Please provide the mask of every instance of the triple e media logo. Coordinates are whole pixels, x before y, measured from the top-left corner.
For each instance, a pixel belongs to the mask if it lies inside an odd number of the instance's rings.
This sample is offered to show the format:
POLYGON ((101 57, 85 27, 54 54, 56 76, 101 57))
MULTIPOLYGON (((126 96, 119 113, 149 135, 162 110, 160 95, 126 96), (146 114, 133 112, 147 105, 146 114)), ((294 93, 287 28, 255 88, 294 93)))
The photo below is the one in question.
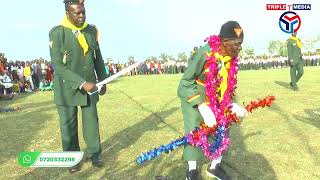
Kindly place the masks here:
POLYGON ((266 9, 269 10, 287 10, 288 7, 288 11, 282 13, 278 21, 279 26, 282 31, 286 33, 290 33, 297 32, 301 26, 301 19, 299 15, 296 12, 292 11, 291 10, 292 7, 292 10, 311 10, 311 4, 266 4, 266 9))

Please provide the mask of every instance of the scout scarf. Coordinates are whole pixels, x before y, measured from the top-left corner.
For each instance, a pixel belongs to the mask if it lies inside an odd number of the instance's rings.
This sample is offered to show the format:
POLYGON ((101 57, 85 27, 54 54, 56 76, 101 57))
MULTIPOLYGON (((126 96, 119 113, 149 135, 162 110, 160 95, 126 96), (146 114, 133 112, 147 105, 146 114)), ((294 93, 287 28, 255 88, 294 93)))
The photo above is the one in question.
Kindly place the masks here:
POLYGON ((232 101, 235 94, 235 90, 237 86, 237 79, 238 67, 237 69, 238 58, 236 57, 232 58, 229 56, 222 57, 220 48, 221 42, 219 36, 210 36, 208 39, 208 43, 211 49, 211 52, 207 54, 205 68, 205 89, 206 95, 209 101, 209 106, 214 113, 218 124, 223 125, 227 127, 232 121, 230 117, 231 113, 229 108, 232 107, 232 101), (221 64, 221 67, 218 65, 221 64))
POLYGON ((81 29, 82 30, 87 27, 88 24, 86 23, 84 23, 82 27, 79 28, 73 25, 69 20, 65 14, 63 21, 62 22, 62 26, 63 26, 72 30, 78 31, 76 35, 79 43, 83 50, 84 56, 85 56, 89 48, 89 47, 84 35, 81 33, 81 29))
POLYGON ((299 48, 301 49, 302 45, 302 44, 299 38, 292 36, 291 35, 290 39, 294 40, 299 48))
POLYGON ((224 96, 225 92, 227 88, 228 71, 230 67, 230 63, 231 57, 229 56, 223 56, 218 53, 216 53, 214 54, 215 58, 219 60, 221 64, 221 69, 219 73, 219 74, 222 78, 222 81, 219 87, 218 88, 220 91, 220 96, 219 101, 221 101, 223 96, 224 96))

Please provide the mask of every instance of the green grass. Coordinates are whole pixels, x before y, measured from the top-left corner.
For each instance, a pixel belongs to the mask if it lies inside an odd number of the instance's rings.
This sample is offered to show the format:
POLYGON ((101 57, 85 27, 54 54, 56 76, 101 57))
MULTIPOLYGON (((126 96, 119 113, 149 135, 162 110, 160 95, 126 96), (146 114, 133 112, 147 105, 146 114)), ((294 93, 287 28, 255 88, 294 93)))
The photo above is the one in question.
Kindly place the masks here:
MULTIPOLYGON (((21 151, 61 151, 61 145, 58 116, 54 105, 52 92, 41 92, 20 95, 12 101, 1 101, 1 107, 13 107, 18 105, 23 109, 19 112, 9 113, 0 113, 0 120, 1 133, 0 140, 0 179, 126 179, 153 179, 157 176, 166 176, 173 180, 184 178, 187 165, 181 158, 182 148, 139 166, 134 163, 135 159, 140 153, 169 142, 177 138, 183 134, 183 122, 180 107, 180 101, 177 97, 176 92, 181 75, 154 75, 148 76, 123 77, 109 85, 107 95, 102 97, 98 106, 99 110, 101 139, 103 150, 102 156, 106 164, 102 169, 92 167, 88 161, 83 164, 81 172, 71 175, 63 168, 23 168, 18 165, 17 156, 21 151)), ((320 179, 320 67, 305 68, 305 73, 299 83, 300 91, 294 92, 289 87, 289 69, 284 69, 253 71, 241 71, 239 75, 239 86, 237 92, 237 96, 240 103, 263 97, 268 94, 275 95, 277 99, 274 105, 270 108, 260 109, 244 119, 242 123, 231 128, 232 144, 228 153, 223 159, 224 164, 235 179, 320 179)), ((82 137, 81 120, 79 130, 81 146, 85 150, 85 145, 82 137)), ((205 180, 205 174, 206 164, 202 164, 202 174, 205 180)))

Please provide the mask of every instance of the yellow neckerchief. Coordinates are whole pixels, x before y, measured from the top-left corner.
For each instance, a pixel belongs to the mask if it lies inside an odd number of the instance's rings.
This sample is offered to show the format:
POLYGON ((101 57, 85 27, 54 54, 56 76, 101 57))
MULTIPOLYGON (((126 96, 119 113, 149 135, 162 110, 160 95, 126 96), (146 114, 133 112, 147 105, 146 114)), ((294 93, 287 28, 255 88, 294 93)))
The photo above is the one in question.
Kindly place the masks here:
POLYGON ((85 56, 89 48, 89 47, 84 35, 82 34, 80 30, 82 30, 87 27, 88 24, 86 23, 83 24, 82 27, 79 28, 73 25, 69 20, 65 14, 63 21, 62 22, 62 26, 63 26, 72 30, 74 30, 78 31, 77 36, 78 41, 83 50, 84 54, 84 56, 85 56))
POLYGON ((221 60, 221 69, 219 73, 219 75, 223 78, 221 83, 219 87, 217 88, 220 90, 220 94, 219 101, 220 101, 220 103, 223 98, 225 92, 227 88, 228 76, 230 66, 230 62, 231 58, 230 56, 223 56, 218 53, 214 53, 216 59, 217 58, 220 62, 221 60))
POLYGON ((295 41, 296 41, 297 46, 301 49, 302 45, 302 44, 299 38, 292 36, 289 38, 295 41))

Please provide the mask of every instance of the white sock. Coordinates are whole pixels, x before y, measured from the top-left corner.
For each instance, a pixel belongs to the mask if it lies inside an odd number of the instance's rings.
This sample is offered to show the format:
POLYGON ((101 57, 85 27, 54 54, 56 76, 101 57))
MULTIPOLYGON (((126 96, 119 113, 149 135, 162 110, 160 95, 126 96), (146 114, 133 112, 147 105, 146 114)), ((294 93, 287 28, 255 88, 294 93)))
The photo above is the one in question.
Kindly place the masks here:
POLYGON ((188 161, 189 169, 189 171, 197 169, 196 168, 196 161, 188 161))
POLYGON ((218 157, 215 161, 214 159, 211 163, 210 169, 215 169, 216 165, 220 163, 221 163, 222 157, 221 155, 220 157, 218 157))

